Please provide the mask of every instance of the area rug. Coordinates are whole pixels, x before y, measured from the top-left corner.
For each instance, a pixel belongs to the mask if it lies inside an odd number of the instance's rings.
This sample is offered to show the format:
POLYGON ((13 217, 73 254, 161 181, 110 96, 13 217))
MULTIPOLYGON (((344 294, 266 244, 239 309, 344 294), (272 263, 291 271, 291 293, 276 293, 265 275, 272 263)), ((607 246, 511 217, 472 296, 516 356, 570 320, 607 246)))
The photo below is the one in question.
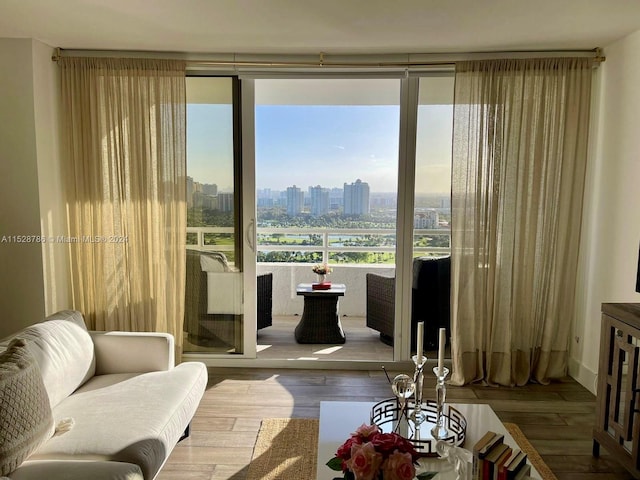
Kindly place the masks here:
POLYGON ((523 452, 527 454, 528 459, 531 464, 538 472, 543 480, 558 480, 555 475, 543 460, 540 455, 517 425, 512 423, 504 423, 505 428, 509 432, 523 452))
POLYGON ((294 479, 305 480, 316 479, 319 419, 295 419, 274 418, 263 420, 260 428, 247 474, 246 480, 278 480, 283 479, 290 480, 294 479))
MULTIPOLYGON (((316 478, 317 450, 319 419, 298 419, 274 418, 263 420, 258 435, 251 462, 248 468, 246 480, 285 480, 298 479, 303 480, 316 478)), ((527 454, 529 460, 533 467, 540 473, 542 480, 558 480, 517 425, 512 423, 503 424, 517 443, 520 449, 527 454)))

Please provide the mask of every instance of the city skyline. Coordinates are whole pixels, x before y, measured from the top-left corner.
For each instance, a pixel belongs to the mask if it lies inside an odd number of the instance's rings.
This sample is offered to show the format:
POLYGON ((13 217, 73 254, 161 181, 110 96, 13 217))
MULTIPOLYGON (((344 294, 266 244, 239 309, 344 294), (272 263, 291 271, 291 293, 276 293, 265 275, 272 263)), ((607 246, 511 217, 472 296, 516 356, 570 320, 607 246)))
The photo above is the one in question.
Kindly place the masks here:
MULTIPOLYGON (((314 195, 313 191, 319 188, 329 194, 329 198, 343 197, 344 188, 338 187, 327 187, 320 185, 311 185, 306 188, 299 187, 294 184, 282 190, 277 190, 269 188, 256 188, 256 200, 265 199, 273 199, 284 198, 289 188, 294 187, 299 188, 305 199, 310 199, 314 195)), ((200 193, 214 196, 220 194, 232 194, 232 191, 219 189, 217 184, 209 184, 200 182, 187 175, 187 196, 196 193, 200 193), (199 185, 200 189, 194 189, 193 184, 199 185)), ((371 201, 384 198, 385 199, 391 198, 396 199, 397 196, 395 192, 383 192, 369 191, 371 201)), ((426 194, 417 194, 415 198, 429 198, 450 199, 450 193, 430 193, 426 194)))
MULTIPOLYGON (((399 106, 350 106, 258 105, 256 109, 256 188, 284 191, 292 185, 339 187, 343 178, 351 182, 366 175, 372 192, 392 193, 397 191, 399 106)), ((233 156, 231 120, 231 105, 188 104, 187 149, 188 174, 202 183, 217 183, 219 191, 231 191, 233 184, 233 156)), ((416 167, 416 193, 446 193, 450 188, 450 166, 451 144, 450 105, 420 106, 416 167)))
MULTIPOLYGON (((341 210, 346 215, 367 215, 377 209, 385 210, 397 207, 397 199, 395 193, 379 192, 371 192, 366 183, 358 179, 350 184, 343 183, 343 188, 327 188, 319 185, 309 186, 306 190, 293 185, 282 191, 269 189, 258 189, 255 197, 258 209, 275 207, 286 208, 287 215, 292 216, 309 213, 313 216, 320 216, 341 210)), ((216 184, 206 184, 195 181, 191 176, 187 176, 187 208, 195 208, 231 211, 233 203, 233 193, 219 191, 216 184)), ((428 224, 438 223, 438 218, 424 213, 432 210, 450 211, 450 195, 436 194, 421 195, 417 194, 416 199, 415 214, 417 223, 428 224), (427 199, 430 205, 420 204, 420 199, 427 199), (431 203, 437 198, 437 204, 431 203)))

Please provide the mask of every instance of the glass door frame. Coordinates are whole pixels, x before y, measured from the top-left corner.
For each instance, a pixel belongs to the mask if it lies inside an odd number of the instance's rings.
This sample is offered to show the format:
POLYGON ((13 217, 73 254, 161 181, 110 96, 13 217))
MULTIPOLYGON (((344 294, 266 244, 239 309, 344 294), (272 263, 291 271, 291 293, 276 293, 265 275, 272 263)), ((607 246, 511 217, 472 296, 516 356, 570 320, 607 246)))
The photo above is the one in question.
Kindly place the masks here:
MULTIPOLYGON (((400 84, 400 97, 399 102, 400 112, 398 170, 395 269, 396 284, 395 295, 395 319, 411 319, 412 258, 413 252, 413 219, 417 110, 419 78, 395 72, 383 74, 329 73, 322 75, 315 73, 309 74, 284 73, 240 75, 241 89, 243 176, 244 195, 243 224, 247 230, 244 247, 245 257, 244 269, 246 276, 251 271, 256 272, 256 236, 255 161, 255 79, 270 79, 341 78, 345 79, 370 78, 399 79, 400 84)), ((410 360, 410 321, 394 321, 394 339, 393 362, 405 362, 410 360)), ((249 351, 249 343, 253 342, 253 353, 256 348, 255 333, 245 329, 245 352, 249 351)), ((245 309, 252 307, 247 302, 256 301, 252 291, 250 296, 245 298, 245 309)), ((379 360, 371 359, 375 363, 386 363, 379 360)))
POLYGON ((396 231, 396 274, 395 297, 394 346, 394 361, 405 361, 410 360, 412 289, 413 229, 413 220, 415 189, 415 171, 419 81, 419 77, 411 76, 406 76, 401 80, 399 157, 398 174, 398 187, 396 231), (396 339, 402 340, 397 343, 396 339))
MULTIPOLYGON (((243 354, 185 354, 186 357, 200 360, 211 366, 255 366, 311 368, 327 368, 326 362, 298 360, 284 360, 280 362, 262 361, 257 358, 257 338, 256 317, 257 295, 257 258, 255 152, 255 79, 294 78, 298 79, 313 78, 397 78, 400 82, 400 112, 397 197, 395 288, 395 308, 393 365, 412 366, 410 359, 413 240, 413 218, 415 194, 416 141, 417 129, 419 81, 421 76, 431 76, 433 72, 400 72, 396 70, 384 72, 328 72, 321 74, 316 71, 308 72, 287 72, 277 71, 208 73, 212 76, 225 76, 234 78, 234 147, 234 161, 237 165, 236 186, 239 190, 238 220, 237 231, 242 239, 242 262, 244 294, 243 354)), ((390 363, 373 359, 369 361, 360 361, 358 368, 374 368, 378 365, 390 363)), ((354 366, 353 361, 331 361, 331 368, 346 368, 354 366)), ((437 75, 450 68, 437 70, 437 75)))
POLYGON ((256 200, 255 163, 255 125, 254 84, 253 80, 241 78, 235 83, 239 86, 240 105, 239 112, 240 118, 238 123, 241 134, 239 152, 241 152, 241 171, 242 193, 241 224, 243 257, 242 262, 244 277, 244 322, 243 355, 239 358, 250 358, 255 359, 257 354, 257 263, 256 200))

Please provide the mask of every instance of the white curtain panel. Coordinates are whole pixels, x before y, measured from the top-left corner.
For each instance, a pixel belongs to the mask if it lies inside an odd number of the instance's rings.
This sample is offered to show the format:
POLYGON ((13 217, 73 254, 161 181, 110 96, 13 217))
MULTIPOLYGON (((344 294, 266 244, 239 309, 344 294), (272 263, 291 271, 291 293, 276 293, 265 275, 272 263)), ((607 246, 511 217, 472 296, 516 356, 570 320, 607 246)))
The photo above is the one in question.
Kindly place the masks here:
POLYGON ((71 247, 74 308, 83 312, 90 329, 169 332, 175 336, 177 346, 181 346, 184 312, 186 207, 186 106, 185 63, 180 61, 96 58, 62 58, 59 63, 61 71, 63 130, 66 166, 69 235, 77 240, 71 247))
POLYGON ((592 59, 552 58, 462 62, 456 65, 452 186, 452 330, 453 384, 463 384, 476 381, 502 385, 522 385, 533 379, 542 383, 566 375, 571 324, 573 320, 576 277, 586 163, 592 68, 592 59))

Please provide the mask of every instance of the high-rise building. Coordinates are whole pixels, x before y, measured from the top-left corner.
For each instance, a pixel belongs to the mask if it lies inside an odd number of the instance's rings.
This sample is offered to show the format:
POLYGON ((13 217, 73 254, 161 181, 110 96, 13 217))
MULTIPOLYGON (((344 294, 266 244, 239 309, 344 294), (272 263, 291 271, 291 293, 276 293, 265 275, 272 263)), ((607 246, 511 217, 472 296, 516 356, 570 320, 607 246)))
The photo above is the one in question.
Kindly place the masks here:
POLYGON ((271 188, 265 188, 263 189, 257 189, 257 198, 260 199, 266 198, 267 199, 273 199, 272 191, 271 188))
POLYGON ((218 199, 216 196, 208 195, 198 191, 193 193, 193 207, 200 209, 208 209, 213 210, 218 209, 218 199))
POLYGON ((224 212, 234 212, 234 193, 219 193, 217 196, 219 209, 224 212))
POLYGON ((218 188, 217 184, 203 184, 202 187, 202 192, 205 194, 214 196, 218 194, 218 188))
POLYGON ((304 192, 299 188, 294 185, 292 187, 288 187, 286 192, 287 206, 287 215, 291 216, 295 216, 301 214, 304 203, 304 192))
POLYGON ((350 184, 344 183, 344 215, 361 215, 370 213, 370 203, 369 205, 370 192, 368 183, 363 182, 358 178, 355 183, 350 184))
POLYGON ((329 193, 330 209, 337 211, 343 206, 344 196, 344 192, 342 188, 331 188, 329 193))
POLYGON ((311 200, 311 214, 314 216, 319 216, 324 215, 329 213, 330 205, 329 194, 329 190, 318 185, 314 187, 309 187, 309 192, 311 200))
POLYGON ((195 191, 193 178, 189 176, 187 176, 186 187, 186 193, 187 207, 191 209, 194 205, 193 200, 193 195, 195 191))
POLYGON ((421 229, 435 229, 439 227, 439 213, 435 210, 431 209, 415 214, 414 217, 414 228, 421 229))

